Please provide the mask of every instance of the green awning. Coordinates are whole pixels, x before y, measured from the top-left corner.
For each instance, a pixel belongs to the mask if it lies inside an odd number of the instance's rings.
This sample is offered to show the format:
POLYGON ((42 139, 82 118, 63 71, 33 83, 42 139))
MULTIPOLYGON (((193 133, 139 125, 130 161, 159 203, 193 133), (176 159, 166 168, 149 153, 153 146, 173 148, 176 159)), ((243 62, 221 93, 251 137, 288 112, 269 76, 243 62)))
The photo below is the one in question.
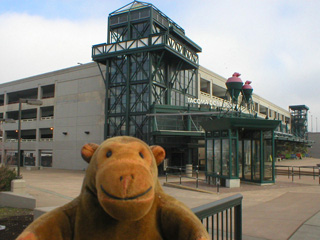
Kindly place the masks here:
POLYGON ((268 120, 264 119, 244 118, 221 118, 219 119, 214 119, 201 122, 200 125, 207 131, 215 131, 231 129, 245 128, 246 129, 267 130, 272 130, 276 129, 281 122, 280 120, 268 120))
POLYGON ((152 135, 157 136, 182 136, 199 137, 204 137, 204 132, 198 131, 187 131, 169 130, 160 130, 152 132, 152 135))

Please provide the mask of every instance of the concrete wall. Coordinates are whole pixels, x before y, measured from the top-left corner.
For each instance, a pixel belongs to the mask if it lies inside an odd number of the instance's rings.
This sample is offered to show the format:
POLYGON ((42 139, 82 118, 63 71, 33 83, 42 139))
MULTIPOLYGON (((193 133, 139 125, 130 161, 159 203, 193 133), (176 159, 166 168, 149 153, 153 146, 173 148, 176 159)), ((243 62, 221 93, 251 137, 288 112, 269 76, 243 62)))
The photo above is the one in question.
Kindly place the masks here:
POLYGON ((54 168, 77 169, 83 169, 88 165, 80 158, 80 149, 87 142, 102 143, 104 135, 104 109, 105 93, 103 80, 95 63, 91 68, 86 68, 65 76, 65 81, 60 81, 56 83, 55 111, 55 117, 54 154, 54 168), (64 131, 68 135, 63 135, 64 131))
POLYGON ((308 135, 308 140, 310 140, 314 141, 312 148, 309 148, 308 151, 310 157, 319 158, 320 158, 320 132, 309 132, 308 135))
MULTIPOLYGON (((36 165, 39 166, 40 151, 45 150, 53 151, 53 168, 74 169, 81 170, 87 167, 87 163, 82 160, 80 154, 81 147, 87 142, 101 143, 104 139, 104 118, 105 87, 98 67, 96 63, 90 63, 40 75, 3 84, 0 85, 0 94, 6 94, 12 92, 35 88, 38 88, 38 96, 40 96, 40 92, 41 86, 55 84, 55 94, 54 98, 42 99, 43 103, 41 107, 54 106, 54 115, 53 119, 39 119, 40 107, 23 104, 22 109, 26 109, 37 108, 38 116, 37 120, 22 123, 21 129, 37 129, 37 141, 21 142, 21 150, 30 151, 35 151, 37 155, 36 165), (54 127, 52 141, 39 141, 39 129, 54 127)), ((2 156, 4 156, 6 150, 17 151, 17 141, 8 141, 4 138, 1 146, 2 150, 2 156)), ((0 110, 5 116, 6 111, 18 111, 18 104, 4 104, 4 106, 0 106, 0 110)), ((3 123, 1 129, 13 131, 17 130, 18 120, 14 123, 3 123)))

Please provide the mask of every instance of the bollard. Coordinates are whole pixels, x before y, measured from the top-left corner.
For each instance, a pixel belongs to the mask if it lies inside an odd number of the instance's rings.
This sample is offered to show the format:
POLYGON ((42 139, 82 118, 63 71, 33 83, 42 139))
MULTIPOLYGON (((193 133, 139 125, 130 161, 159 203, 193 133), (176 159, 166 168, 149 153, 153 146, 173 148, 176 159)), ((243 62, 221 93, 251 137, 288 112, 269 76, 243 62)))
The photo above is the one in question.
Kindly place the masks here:
POLYGON ((319 170, 319 186, 320 184, 320 164, 317 164, 317 166, 319 170))
POLYGON ((299 166, 299 179, 301 179, 300 168, 299 166))
POLYGON ((166 171, 166 182, 168 182, 168 173, 166 171))
POLYGON ((182 183, 181 179, 182 177, 182 170, 183 169, 179 168, 180 172, 180 186, 182 183))
POLYGON ((196 188, 198 188, 198 178, 199 172, 200 171, 196 170, 196 188))
POLYGON ((294 170, 292 166, 292 182, 294 182, 294 170))
POLYGON ((288 167, 288 180, 290 177, 290 167, 288 167))

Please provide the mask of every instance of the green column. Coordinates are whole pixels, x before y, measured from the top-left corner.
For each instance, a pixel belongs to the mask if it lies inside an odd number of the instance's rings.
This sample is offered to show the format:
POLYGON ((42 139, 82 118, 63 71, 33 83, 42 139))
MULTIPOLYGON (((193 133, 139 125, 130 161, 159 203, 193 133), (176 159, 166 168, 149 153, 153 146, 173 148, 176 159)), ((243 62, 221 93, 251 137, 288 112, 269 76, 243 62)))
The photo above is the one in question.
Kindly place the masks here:
POLYGON ((231 129, 228 129, 228 133, 229 147, 229 179, 233 178, 232 177, 232 140, 231 133, 232 135, 231 131, 232 133, 231 129))
POLYGON ((105 91, 106 89, 105 96, 105 115, 104 132, 104 139, 106 139, 108 135, 109 131, 108 117, 108 113, 109 109, 108 110, 109 102, 109 69, 110 61, 108 60, 106 60, 106 67, 105 84, 105 91))
POLYGON ((264 151, 263 131, 261 129, 260 131, 260 181, 262 184, 264 177, 264 162, 265 160, 263 155, 264 151))
MULTIPOLYGON (((126 65, 127 63, 127 72, 126 89, 126 110, 125 114, 126 130, 126 135, 129 135, 130 129, 130 120, 129 116, 130 110, 130 85, 131 81, 130 76, 130 64, 129 64, 131 60, 131 56, 127 56, 126 65)), ((136 71, 136 70, 137 69, 133 70, 136 71)))
MULTIPOLYGON (((191 117, 189 114, 187 121, 187 131, 191 131, 191 117)), ((190 104, 188 104, 188 113, 190 113, 190 104)))
POLYGON ((274 132, 272 129, 271 133, 272 131, 272 179, 274 183, 275 181, 275 143, 274 132))

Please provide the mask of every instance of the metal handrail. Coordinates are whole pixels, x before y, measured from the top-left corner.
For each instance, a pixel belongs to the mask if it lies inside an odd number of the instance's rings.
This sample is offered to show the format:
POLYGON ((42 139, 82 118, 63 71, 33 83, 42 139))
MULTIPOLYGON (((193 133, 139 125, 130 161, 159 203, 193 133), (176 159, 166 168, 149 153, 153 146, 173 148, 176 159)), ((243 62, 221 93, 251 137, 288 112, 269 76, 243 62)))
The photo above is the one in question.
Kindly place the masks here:
MULTIPOLYGON (((192 168, 192 172, 187 172, 187 170, 191 170, 183 166, 167 166, 165 170, 166 182, 168 182, 168 176, 172 175, 174 176, 178 176, 179 178, 179 184, 182 185, 182 178, 185 178, 192 179, 196 180, 196 188, 200 187, 199 186, 199 181, 206 182, 207 182, 207 179, 199 178, 199 174, 202 173, 206 174, 208 172, 199 170, 199 165, 198 165, 192 168), (179 170, 179 172, 173 173, 168 173, 167 169, 175 170, 179 170), (191 173, 191 176, 187 176, 186 174, 190 174, 191 173), (195 177, 193 177, 193 175, 195 172, 195 177), (195 171, 193 168, 197 169, 195 171)), ((219 194, 220 184, 220 179, 218 178, 222 177, 218 175, 214 178, 216 178, 216 183, 217 191, 219 194)))
POLYGON ((224 236, 228 239, 235 239, 237 240, 242 239, 242 201, 243 197, 240 193, 235 195, 210 203, 194 208, 192 210, 205 226, 211 237, 211 239, 218 239, 221 235, 221 239, 225 239, 224 236))
MULTIPOLYGON (((315 180, 315 177, 318 176, 319 178, 319 185, 320 183, 320 168, 317 166, 295 166, 279 165, 275 165, 275 176, 280 175, 279 173, 279 169, 276 168, 287 168, 287 172, 285 175, 288 175, 288 178, 292 177, 292 181, 293 183, 295 174, 296 174, 300 177, 298 178, 301 179, 301 176, 313 176, 313 180, 315 180), (307 169, 312 169, 312 171, 302 171, 300 170, 304 168, 307 169), (318 174, 316 171, 314 170, 318 170, 318 174)), ((286 171, 285 169, 281 171, 286 171)), ((285 174, 281 174, 283 175, 285 174)))

